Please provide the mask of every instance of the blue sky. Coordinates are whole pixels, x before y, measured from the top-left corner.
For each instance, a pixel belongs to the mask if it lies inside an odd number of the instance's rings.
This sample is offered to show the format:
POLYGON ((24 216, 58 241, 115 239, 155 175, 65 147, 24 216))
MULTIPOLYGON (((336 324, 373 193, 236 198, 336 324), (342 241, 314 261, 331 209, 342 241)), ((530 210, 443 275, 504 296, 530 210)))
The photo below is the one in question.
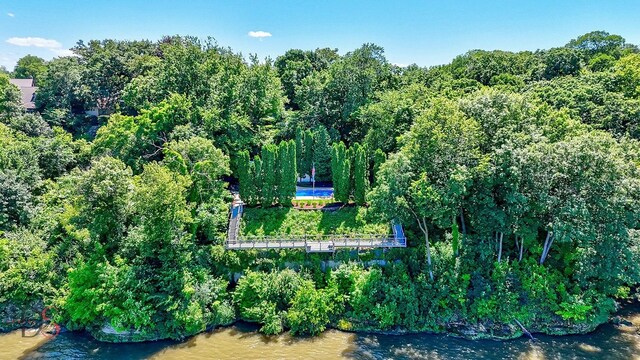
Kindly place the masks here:
POLYGON ((592 30, 603 30, 622 35, 628 42, 640 44, 640 1, 539 0, 535 1, 408 1, 346 0, 284 1, 273 0, 251 1, 238 0, 220 1, 191 0, 187 1, 121 0, 102 1, 58 0, 52 1, 0 0, 0 64, 11 69, 17 59, 29 53, 49 59, 64 54, 80 39, 158 39, 162 36, 176 34, 214 37, 220 45, 228 46, 243 54, 256 53, 261 57, 276 57, 291 48, 312 49, 319 47, 338 48, 342 54, 368 41, 383 46, 390 62, 403 65, 414 63, 424 66, 447 63, 454 57, 471 49, 533 50, 563 45, 572 38, 592 30), (267 32, 270 37, 251 37, 248 32, 267 32))

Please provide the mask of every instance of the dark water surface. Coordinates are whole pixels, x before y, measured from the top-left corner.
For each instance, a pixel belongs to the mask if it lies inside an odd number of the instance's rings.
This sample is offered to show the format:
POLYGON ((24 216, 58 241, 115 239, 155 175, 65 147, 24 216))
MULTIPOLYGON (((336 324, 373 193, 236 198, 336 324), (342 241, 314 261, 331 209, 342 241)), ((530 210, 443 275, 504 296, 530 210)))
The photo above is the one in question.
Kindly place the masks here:
POLYGON ((33 338, 22 338, 19 332, 0 335, 0 359, 182 359, 337 359, 341 358, 354 359, 640 359, 640 312, 637 307, 621 312, 621 316, 631 324, 624 325, 605 324, 591 334, 571 336, 537 336, 535 342, 524 338, 504 342, 490 341, 471 341, 438 335, 412 335, 398 336, 354 334, 330 330, 315 338, 293 338, 287 334, 273 337, 258 335, 254 326, 244 324, 199 335, 182 342, 172 341, 163 341, 132 344, 110 344, 100 343, 84 333, 67 332, 50 341, 40 336, 33 338))

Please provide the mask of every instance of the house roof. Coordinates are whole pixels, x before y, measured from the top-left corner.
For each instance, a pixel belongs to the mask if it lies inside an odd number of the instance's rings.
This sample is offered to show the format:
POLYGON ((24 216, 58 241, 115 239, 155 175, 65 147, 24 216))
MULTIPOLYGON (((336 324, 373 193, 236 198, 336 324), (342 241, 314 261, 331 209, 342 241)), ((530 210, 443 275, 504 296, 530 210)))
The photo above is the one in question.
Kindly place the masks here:
POLYGON ((10 79, 10 83, 19 87, 32 87, 34 86, 34 82, 33 79, 10 79))
POLYGON ((38 87, 33 86, 33 79, 10 79, 10 83, 19 87, 21 94, 21 98, 23 106, 28 110, 35 109, 35 94, 38 88, 38 87))

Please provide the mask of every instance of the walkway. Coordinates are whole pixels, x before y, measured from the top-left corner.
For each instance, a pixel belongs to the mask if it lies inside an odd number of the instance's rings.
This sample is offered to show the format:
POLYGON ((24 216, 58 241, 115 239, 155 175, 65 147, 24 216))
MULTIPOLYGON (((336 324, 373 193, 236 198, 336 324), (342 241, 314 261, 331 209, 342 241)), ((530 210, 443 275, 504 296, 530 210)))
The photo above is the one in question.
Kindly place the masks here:
POLYGON ((393 248, 406 247, 406 239, 401 225, 397 224, 392 224, 393 236, 378 234, 362 234, 348 235, 344 234, 330 235, 291 235, 269 236, 248 236, 244 237, 239 235, 240 222, 243 211, 243 206, 241 202, 233 201, 229 224, 228 237, 225 245, 226 249, 237 250, 260 249, 305 249, 306 252, 333 252, 338 249, 343 248, 393 248))
POLYGON ((228 229, 227 242, 236 241, 238 237, 240 225, 240 221, 243 210, 243 204, 240 200, 238 196, 234 196, 234 198, 230 214, 229 225, 228 229))

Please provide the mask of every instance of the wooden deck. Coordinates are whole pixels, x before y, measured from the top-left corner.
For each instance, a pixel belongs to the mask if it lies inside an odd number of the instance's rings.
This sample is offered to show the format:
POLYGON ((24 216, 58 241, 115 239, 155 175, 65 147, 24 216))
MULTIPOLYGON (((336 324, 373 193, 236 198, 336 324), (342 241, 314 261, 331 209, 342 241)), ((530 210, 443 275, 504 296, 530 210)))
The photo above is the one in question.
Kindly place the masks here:
POLYGON ((304 249, 308 252, 332 252, 341 248, 383 248, 406 247, 406 239, 398 239, 385 235, 353 235, 348 237, 343 235, 317 236, 288 236, 284 237, 272 236, 263 236, 241 237, 234 241, 229 239, 226 244, 227 249, 243 250, 248 249, 304 249))
POLYGON ((392 224, 393 234, 356 234, 316 235, 290 235, 268 236, 240 236, 239 231, 241 218, 243 211, 243 205, 239 202, 234 202, 232 206, 229 224, 228 235, 225 245, 226 249, 237 250, 242 250, 257 249, 261 250, 270 249, 303 249, 307 252, 332 252, 342 248, 395 248, 406 247, 406 239, 401 225, 397 224, 392 224))

